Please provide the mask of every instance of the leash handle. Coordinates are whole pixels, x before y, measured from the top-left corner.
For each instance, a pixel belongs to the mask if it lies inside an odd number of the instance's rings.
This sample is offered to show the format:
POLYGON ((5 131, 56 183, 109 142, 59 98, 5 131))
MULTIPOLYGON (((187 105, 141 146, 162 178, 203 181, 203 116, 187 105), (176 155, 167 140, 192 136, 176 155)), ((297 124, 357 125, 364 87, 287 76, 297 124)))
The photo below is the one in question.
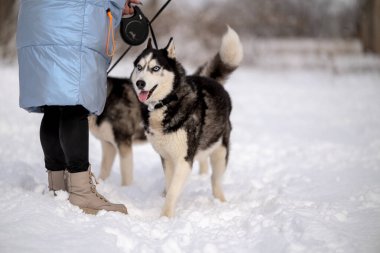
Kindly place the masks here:
MULTIPOLYGON (((151 20, 149 23, 150 32, 151 32, 154 44, 155 44, 156 49, 158 49, 158 46, 154 32, 151 24, 152 24, 161 13, 167 6, 171 1, 172 0, 167 0, 166 2, 159 10, 151 20)), ((125 51, 118 59, 110 68, 107 72, 107 76, 113 69, 129 51, 132 47, 131 44, 125 51)), ((114 36, 112 32, 113 47, 112 52, 112 57, 115 51, 115 46, 114 36)), ((112 20, 112 14, 108 8, 107 12, 108 17, 109 15, 110 21, 113 21, 112 20), (110 14, 108 14, 109 11, 110 14)), ((110 29, 108 30, 107 41, 107 56, 108 54, 108 45, 109 39, 110 29)), ((112 27, 112 22, 111 22, 110 23, 110 27, 112 27)))

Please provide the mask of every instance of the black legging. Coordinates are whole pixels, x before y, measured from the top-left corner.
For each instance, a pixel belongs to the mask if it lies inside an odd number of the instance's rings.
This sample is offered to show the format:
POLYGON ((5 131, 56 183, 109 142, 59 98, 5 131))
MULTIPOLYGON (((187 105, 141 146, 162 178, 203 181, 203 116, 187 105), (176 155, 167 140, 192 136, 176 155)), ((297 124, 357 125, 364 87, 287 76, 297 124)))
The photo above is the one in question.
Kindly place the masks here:
POLYGON ((41 123, 40 134, 41 143, 44 154, 45 166, 48 170, 57 171, 66 169, 71 173, 86 171, 89 167, 89 130, 87 117, 89 113, 84 107, 80 105, 74 106, 44 106, 44 115, 41 123))

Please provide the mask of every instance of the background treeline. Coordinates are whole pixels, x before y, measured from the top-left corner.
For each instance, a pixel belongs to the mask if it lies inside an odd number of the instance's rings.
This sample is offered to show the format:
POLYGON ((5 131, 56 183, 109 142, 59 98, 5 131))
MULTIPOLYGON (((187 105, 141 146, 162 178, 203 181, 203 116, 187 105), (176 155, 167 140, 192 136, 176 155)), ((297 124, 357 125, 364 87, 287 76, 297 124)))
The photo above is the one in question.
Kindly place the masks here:
MULTIPOLYGON (((380 0, 240 0, 236 1, 226 0, 205 0, 201 1, 173 0, 154 24, 155 31, 159 41, 159 45, 163 47, 169 37, 173 36, 177 44, 188 51, 207 52, 214 49, 219 42, 219 38, 228 24, 237 30, 246 45, 252 42, 254 38, 271 38, 275 37, 286 38, 302 37, 324 39, 335 38, 361 38, 365 49, 370 50, 380 51, 380 0)), ((2 0, 0 11, 0 56, 13 58, 15 54, 15 33, 17 18, 18 0, 2 0)), ((147 17, 151 17, 166 0, 143 0, 144 4, 141 8, 147 17)), ((122 42, 119 42, 119 53, 124 49, 122 42)))

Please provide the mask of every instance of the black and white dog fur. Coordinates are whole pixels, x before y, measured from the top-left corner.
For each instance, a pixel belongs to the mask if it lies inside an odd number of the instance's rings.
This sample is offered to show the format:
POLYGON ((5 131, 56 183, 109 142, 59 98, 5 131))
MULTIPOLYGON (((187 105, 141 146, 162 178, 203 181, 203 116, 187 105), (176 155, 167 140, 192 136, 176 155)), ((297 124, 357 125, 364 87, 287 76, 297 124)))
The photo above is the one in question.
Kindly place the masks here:
POLYGON ((134 63, 134 69, 131 75, 132 84, 139 100, 142 104, 142 117, 147 138, 161 158, 165 176, 165 185, 166 199, 161 215, 170 217, 174 215, 176 202, 190 173, 194 160, 199 160, 204 163, 210 158, 212 169, 212 174, 211 178, 213 195, 221 201, 226 201, 222 188, 222 179, 228 161, 231 124, 229 117, 232 109, 231 102, 229 95, 222 85, 228 75, 236 69, 242 60, 243 52, 239 38, 235 31, 229 28, 223 37, 220 50, 214 58, 198 70, 196 75, 186 76, 184 69, 176 59, 174 46, 172 38, 164 49, 156 50, 152 48, 149 41, 147 48, 137 57, 134 63))
POLYGON ((141 112, 141 105, 137 99, 133 89, 132 84, 129 79, 123 78, 115 78, 109 77, 107 81, 107 97, 104 110, 101 115, 97 117, 93 115, 89 116, 89 127, 92 134, 101 141, 102 151, 102 158, 99 178, 103 180, 108 179, 117 151, 120 158, 121 181, 122 185, 130 185, 133 181, 133 160, 132 143, 146 140, 142 123, 141 112))

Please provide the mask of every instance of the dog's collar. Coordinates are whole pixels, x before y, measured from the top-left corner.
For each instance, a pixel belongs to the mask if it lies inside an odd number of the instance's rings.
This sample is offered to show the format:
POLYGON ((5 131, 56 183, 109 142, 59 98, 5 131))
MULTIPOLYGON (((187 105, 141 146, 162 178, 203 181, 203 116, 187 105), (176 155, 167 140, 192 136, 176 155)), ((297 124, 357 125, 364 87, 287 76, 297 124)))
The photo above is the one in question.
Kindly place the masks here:
POLYGON ((165 99, 149 103, 148 106, 148 110, 151 111, 161 108, 166 105, 173 101, 179 100, 176 94, 169 94, 165 99))

